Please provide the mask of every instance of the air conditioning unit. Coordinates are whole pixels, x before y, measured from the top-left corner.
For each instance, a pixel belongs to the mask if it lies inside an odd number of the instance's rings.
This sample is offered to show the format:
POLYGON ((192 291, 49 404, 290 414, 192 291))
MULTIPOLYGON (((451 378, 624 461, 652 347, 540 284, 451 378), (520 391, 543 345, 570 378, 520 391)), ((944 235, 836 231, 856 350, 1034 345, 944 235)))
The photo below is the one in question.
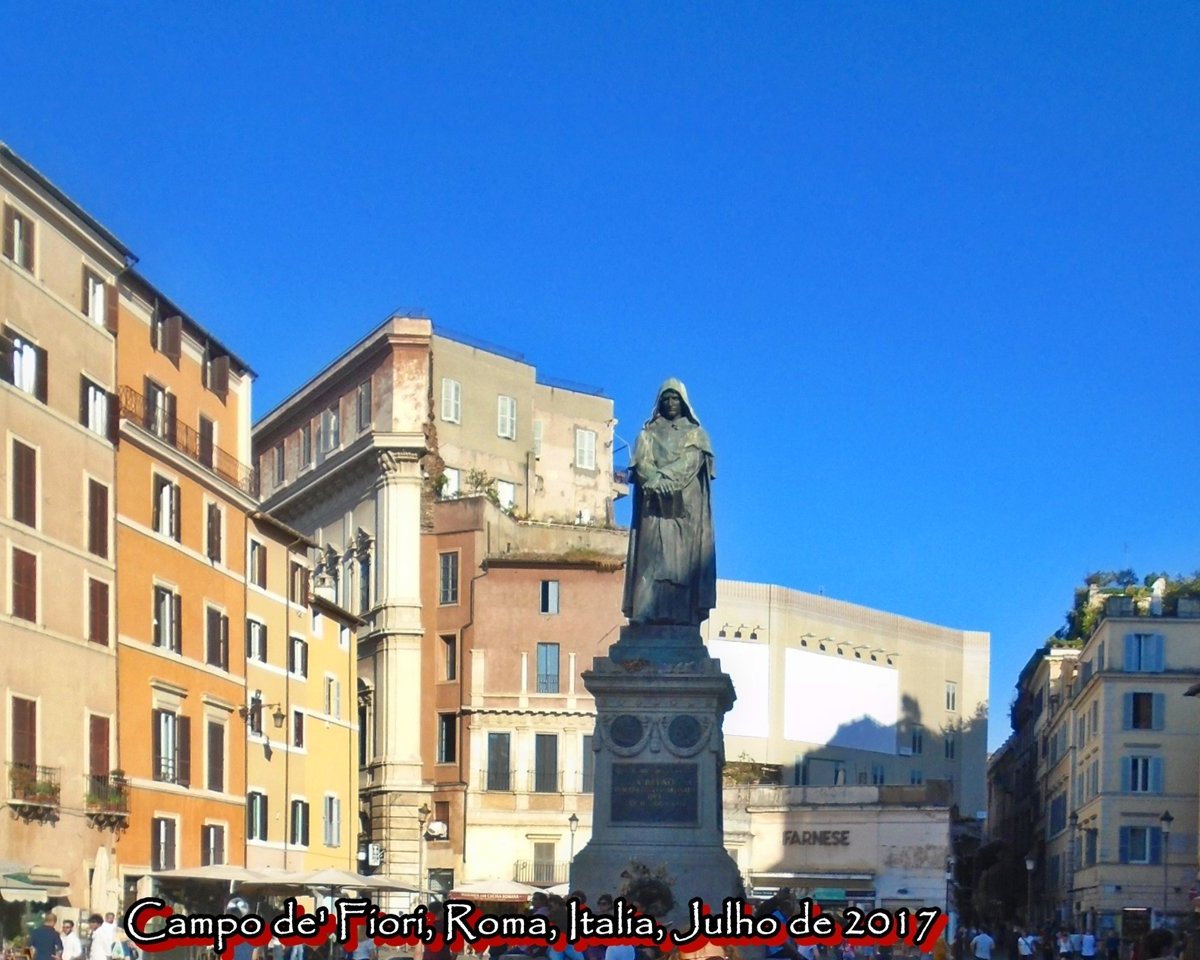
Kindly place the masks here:
POLYGON ((909 746, 903 746, 899 748, 899 755, 904 756, 912 756, 912 748, 909 746))
POLYGON ((373 842, 368 844, 367 849, 367 859, 368 865, 377 867, 382 865, 384 861, 384 850, 382 844, 373 842))
POLYGON ((448 839, 448 824, 442 821, 434 820, 427 825, 425 835, 428 840, 444 840, 448 839))

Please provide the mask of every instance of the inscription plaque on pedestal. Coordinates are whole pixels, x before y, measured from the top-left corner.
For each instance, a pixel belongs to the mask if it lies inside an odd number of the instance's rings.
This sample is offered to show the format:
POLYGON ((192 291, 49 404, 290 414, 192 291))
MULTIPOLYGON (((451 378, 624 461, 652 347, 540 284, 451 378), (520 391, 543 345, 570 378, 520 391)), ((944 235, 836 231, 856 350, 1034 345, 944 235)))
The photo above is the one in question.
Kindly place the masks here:
POLYGON ((643 823, 665 825, 695 825, 699 820, 698 797, 698 769, 695 763, 662 764, 658 763, 615 762, 612 766, 611 817, 613 823, 643 823))

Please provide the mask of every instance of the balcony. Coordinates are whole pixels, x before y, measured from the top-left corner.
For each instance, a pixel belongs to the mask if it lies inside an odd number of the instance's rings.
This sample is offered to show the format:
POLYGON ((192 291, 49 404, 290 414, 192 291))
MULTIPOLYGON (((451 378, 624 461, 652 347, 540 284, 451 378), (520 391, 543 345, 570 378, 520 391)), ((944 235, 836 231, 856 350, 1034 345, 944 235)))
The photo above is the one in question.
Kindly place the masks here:
POLYGON ((96 827, 110 829, 119 829, 127 826, 129 819, 129 796, 128 783, 122 775, 87 775, 85 779, 85 813, 89 821, 96 827))
POLYGON ((168 414, 165 407, 147 403, 146 398, 128 386, 121 386, 119 392, 120 413, 122 417, 136 423, 168 444, 182 454, 248 495, 257 497, 259 489, 258 475, 255 469, 240 462, 231 454, 215 445, 211 436, 205 436, 186 423, 168 414))
POLYGON ((58 821, 61 792, 59 768, 17 763, 9 763, 10 806, 18 818, 27 821, 58 821))
POLYGON ((570 865, 569 861, 517 860, 514 864, 513 879, 518 882, 539 886, 549 886, 568 882, 570 865))

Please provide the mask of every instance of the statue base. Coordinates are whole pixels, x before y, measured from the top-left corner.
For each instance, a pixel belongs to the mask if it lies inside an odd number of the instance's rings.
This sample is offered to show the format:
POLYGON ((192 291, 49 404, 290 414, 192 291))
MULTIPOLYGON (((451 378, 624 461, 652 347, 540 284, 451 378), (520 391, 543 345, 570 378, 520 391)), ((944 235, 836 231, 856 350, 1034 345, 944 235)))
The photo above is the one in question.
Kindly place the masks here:
POLYGON ((736 699, 732 682, 706 650, 695 627, 669 627, 632 624, 623 629, 608 658, 596 658, 582 679, 596 701, 597 717, 592 749, 596 750, 592 838, 572 862, 570 888, 584 890, 591 904, 603 893, 618 896, 631 861, 642 863, 653 873, 662 868, 671 880, 676 907, 661 921, 682 928, 687 925, 688 901, 697 897, 718 909, 725 898, 742 894, 739 868, 724 847, 722 814, 723 718, 736 699))

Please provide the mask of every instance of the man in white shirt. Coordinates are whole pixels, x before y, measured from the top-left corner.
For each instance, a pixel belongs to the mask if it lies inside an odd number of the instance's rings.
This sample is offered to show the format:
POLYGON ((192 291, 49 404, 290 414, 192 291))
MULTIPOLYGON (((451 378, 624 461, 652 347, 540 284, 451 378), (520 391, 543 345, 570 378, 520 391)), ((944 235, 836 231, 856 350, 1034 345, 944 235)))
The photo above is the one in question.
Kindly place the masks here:
POLYGON ((1019 936, 1017 941, 1018 953, 1020 957, 1032 957, 1034 950, 1034 946, 1033 939, 1028 932, 1024 932, 1019 936))
POLYGON ((971 947, 973 955, 977 960, 992 960, 992 953, 994 945, 994 940, 985 930, 981 930, 971 941, 971 947))
POLYGON ((63 921, 60 937, 63 945, 62 960, 82 960, 83 950, 79 936, 75 931, 73 921, 68 919, 63 921))
POLYGON ((1083 960, 1092 960, 1096 955, 1096 938, 1093 932, 1087 931, 1082 934, 1080 951, 1083 960))
POLYGON ((91 934, 88 956, 88 960, 111 960, 113 941, 113 928, 105 924, 102 917, 98 914, 91 914, 88 919, 88 923, 91 934))

